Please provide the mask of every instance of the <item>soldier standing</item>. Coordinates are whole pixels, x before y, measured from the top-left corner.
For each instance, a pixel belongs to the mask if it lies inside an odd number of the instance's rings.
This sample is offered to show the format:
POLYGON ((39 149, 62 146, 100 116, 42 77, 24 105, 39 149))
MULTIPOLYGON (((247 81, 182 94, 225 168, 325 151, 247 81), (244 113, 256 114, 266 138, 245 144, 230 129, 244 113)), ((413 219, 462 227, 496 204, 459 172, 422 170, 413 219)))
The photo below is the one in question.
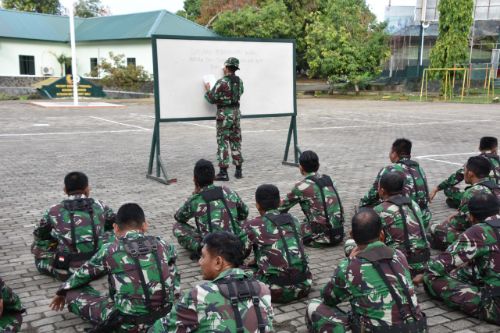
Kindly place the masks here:
POLYGON ((25 311, 22 306, 21 302, 19 298, 12 290, 12 289, 5 285, 4 281, 0 277, 0 331, 7 333, 17 332, 20 330, 22 323, 22 315, 25 311))
POLYGON ((246 219, 248 215, 248 208, 243 202, 237 193, 226 187, 214 186, 215 169, 210 161, 202 159, 196 163, 194 170, 194 179, 195 189, 193 193, 181 207, 179 208, 174 217, 177 222, 174 224, 173 233, 180 245, 192 252, 191 258, 198 260, 201 249, 201 241, 206 234, 216 231, 229 231, 240 237, 244 243, 246 236, 241 225, 242 221, 246 219), (187 222, 192 218, 194 218, 196 226, 192 227, 187 222))
POLYGON ((312 275, 308 266, 308 260, 305 254, 300 231, 300 225, 297 218, 287 213, 280 213, 278 209, 280 201, 279 189, 273 185, 266 184, 258 187, 256 191, 256 206, 261 216, 248 221, 244 225, 248 237, 247 248, 248 253, 253 249, 255 259, 254 268, 256 278, 270 286, 272 301, 278 303, 285 303, 308 296, 312 282, 312 275))
MULTIPOLYGON (((438 191, 444 190, 447 205, 451 208, 458 208, 464 193, 456 186, 464 180, 464 169, 460 168, 437 186, 430 194, 430 200, 433 200, 438 191)), ((482 137, 480 140, 479 149, 482 154, 478 155, 487 158, 491 166, 490 179, 500 186, 500 159, 497 153, 498 147, 498 141, 496 137, 482 137)))
POLYGON ((204 238, 204 245, 199 263, 203 279, 208 281, 197 286, 187 293, 183 297, 168 316, 157 321, 149 331, 150 333, 177 332, 254 332, 262 333, 273 332, 273 313, 269 288, 238 267, 242 264, 244 248, 242 242, 233 234, 226 232, 216 232, 208 235, 204 238))
POLYGON ((340 198, 331 178, 327 175, 319 175, 318 170, 320 165, 318 155, 312 151, 305 151, 300 155, 299 162, 299 167, 300 173, 306 178, 296 184, 283 200, 279 209, 282 212, 287 212, 290 208, 299 203, 304 214, 305 218, 301 226, 302 230, 304 244, 315 247, 330 246, 336 245, 343 240, 344 232, 343 224, 344 222, 344 213, 340 198))
POLYGON ((345 332, 350 329, 354 332, 426 332, 426 319, 419 306, 412 282, 408 264, 403 253, 387 246, 379 239, 383 237, 380 219, 374 210, 369 208, 363 208, 352 218, 352 235, 357 245, 348 258, 344 259, 336 269, 331 279, 321 291, 322 299, 314 299, 309 303, 306 313, 306 323, 310 332, 345 332), (338 308, 338 304, 347 300, 351 303, 351 312, 347 313, 338 308))
POLYGON ((110 332, 114 330, 129 332, 139 332, 149 327, 156 320, 164 316, 169 312, 174 301, 178 297, 180 278, 176 265, 176 253, 174 247, 158 237, 146 236, 147 225, 143 211, 139 205, 132 203, 126 203, 118 211, 114 229, 116 236, 115 242, 107 243, 88 261, 77 270, 58 290, 50 305, 53 310, 62 310, 67 301, 69 310, 96 325, 93 332, 110 332), (109 284, 109 295, 103 295, 88 284, 107 273, 109 284))
POLYGON ((448 247, 446 251, 429 261, 428 270, 422 275, 415 277, 415 283, 424 282, 428 293, 431 297, 444 301, 445 304, 454 309, 458 309, 469 315, 500 325, 500 226, 499 203, 494 194, 482 193, 476 194, 468 201, 468 205, 472 226, 462 233, 454 243, 448 247))
POLYGON ((476 194, 481 193, 494 193, 500 198, 500 187, 488 178, 491 168, 490 164, 487 159, 481 156, 476 156, 468 159, 467 163, 464 169, 464 179, 466 183, 472 185, 465 189, 460 205, 457 211, 440 224, 435 224, 430 227, 431 235, 431 246, 436 249, 443 250, 457 239, 460 233, 461 233, 471 226, 468 205, 469 200, 476 194))
POLYGON ((89 197, 90 190, 87 176, 81 172, 71 172, 64 177, 64 192, 68 195, 67 199, 58 204, 53 206, 46 211, 34 233, 34 242, 30 248, 35 258, 35 265, 40 273, 50 275, 62 280, 67 279, 69 275, 82 265, 86 260, 90 259, 111 235, 115 219, 115 215, 111 209, 102 202, 89 197))
POLYGON ((404 173, 406 177, 404 189, 404 195, 408 196, 420 206, 423 214, 425 224, 429 225, 432 215, 429 208, 429 194, 426 177, 424 172, 417 162, 411 160, 411 156, 412 142, 407 139, 401 138, 394 141, 389 155, 389 159, 394 164, 381 169, 368 193, 360 200, 360 207, 368 206, 372 207, 380 203, 380 198, 378 194, 378 184, 383 174, 392 171, 399 171, 404 173))
POLYGON ((220 171, 217 175, 215 180, 228 182, 229 178, 227 170, 229 166, 229 149, 230 147, 233 164, 236 166, 235 177, 239 179, 243 177, 242 172, 242 168, 243 158, 241 152, 241 144, 242 140, 240 124, 240 98, 244 91, 243 82, 235 73, 239 68, 239 59, 231 57, 224 62, 224 76, 215 83, 214 87, 210 87, 208 83, 205 84, 206 93, 205 98, 209 103, 217 105, 216 124, 218 150, 217 155, 220 171))

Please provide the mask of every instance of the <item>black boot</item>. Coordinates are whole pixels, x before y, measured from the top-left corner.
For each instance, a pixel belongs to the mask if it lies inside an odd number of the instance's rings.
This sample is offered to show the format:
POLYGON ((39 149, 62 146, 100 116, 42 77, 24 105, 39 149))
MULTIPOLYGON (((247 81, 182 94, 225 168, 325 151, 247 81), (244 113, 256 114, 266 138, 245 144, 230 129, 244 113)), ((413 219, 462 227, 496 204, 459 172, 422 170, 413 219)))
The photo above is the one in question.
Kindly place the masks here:
POLYGON ((235 177, 235 178, 239 179, 243 178, 242 172, 242 168, 240 164, 239 166, 236 166, 236 170, 234 175, 235 177))
POLYGON ((220 168, 220 169, 219 173, 215 176, 215 180, 218 181, 229 181, 228 173, 227 172, 227 168, 220 168))

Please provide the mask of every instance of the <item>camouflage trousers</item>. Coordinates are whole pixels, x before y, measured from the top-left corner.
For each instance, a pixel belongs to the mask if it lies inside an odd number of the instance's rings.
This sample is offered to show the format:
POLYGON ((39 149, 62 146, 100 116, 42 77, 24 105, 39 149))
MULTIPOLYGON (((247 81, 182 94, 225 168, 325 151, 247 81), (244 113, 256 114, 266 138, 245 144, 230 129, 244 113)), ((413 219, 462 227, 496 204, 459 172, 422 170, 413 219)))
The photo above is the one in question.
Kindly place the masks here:
POLYGON ((242 140, 240 124, 240 111, 238 107, 225 107, 217 110, 216 131, 218 148, 217 153, 218 163, 220 168, 227 168, 229 165, 229 148, 231 152, 232 161, 235 166, 240 166, 243 162, 243 158, 241 154, 241 144, 242 140))
POLYGON ((177 239, 178 243, 184 248, 192 252, 199 252, 201 246, 202 238, 195 228, 185 223, 180 223, 176 222, 173 227, 173 234, 177 239))
POLYGON ((469 315, 495 324, 500 325, 500 297, 488 298, 483 296, 484 287, 480 287, 472 283, 471 278, 471 273, 465 269, 458 269, 446 276, 439 277, 429 280, 425 274, 424 279, 424 285, 427 292, 431 297, 441 300, 451 308, 460 310, 469 315))
POLYGON ((54 277, 59 280, 64 281, 72 274, 69 270, 57 269, 53 267, 57 244, 52 241, 42 240, 37 240, 33 242, 31 248, 31 252, 34 256, 35 261, 35 265, 38 271, 42 274, 48 275, 54 277))
MULTIPOLYGON (((114 302, 110 300, 109 296, 101 293, 90 286, 86 286, 81 288, 68 291, 66 295, 66 299, 68 306, 68 310, 94 325, 99 325, 109 319, 112 314, 116 310, 114 307, 114 302)), ((140 332, 144 332, 149 328, 144 325, 137 326, 133 324, 122 324, 118 330, 118 332, 136 333, 140 332)))
POLYGON ((342 242, 343 238, 339 235, 334 238, 333 243, 328 233, 328 229, 326 229, 326 226, 322 225, 322 230, 313 230, 313 228, 310 221, 306 219, 301 223, 301 227, 302 235, 304 235, 302 239, 304 244, 309 247, 318 248, 330 247, 337 245, 342 242))
POLYGON ((349 314, 336 307, 331 307, 325 304, 319 299, 312 299, 307 306, 305 321, 309 332, 316 333, 345 333, 349 328, 350 323, 349 320, 349 314))
POLYGON ((429 240, 432 248, 439 250, 444 250, 457 239, 460 234, 470 227, 470 223, 466 221, 464 217, 459 215, 453 215, 446 220, 440 224, 431 225, 430 230, 430 238, 429 240))
POLYGON ((22 313, 18 312, 12 312, 12 313, 7 310, 4 310, 4 311, 0 318, 0 332, 6 333, 10 333, 17 332, 20 330, 22 323, 22 313))
POLYGON ((444 193, 447 199, 449 199, 454 206, 457 207, 460 205, 464 192, 462 191, 457 187, 452 187, 444 189, 444 193))
POLYGON ((288 303, 292 301, 307 297, 311 289, 312 277, 310 277, 303 282, 292 285, 282 286, 274 284, 270 282, 267 276, 263 275, 255 274, 255 278, 264 283, 269 287, 271 295, 271 299, 272 303, 288 303))

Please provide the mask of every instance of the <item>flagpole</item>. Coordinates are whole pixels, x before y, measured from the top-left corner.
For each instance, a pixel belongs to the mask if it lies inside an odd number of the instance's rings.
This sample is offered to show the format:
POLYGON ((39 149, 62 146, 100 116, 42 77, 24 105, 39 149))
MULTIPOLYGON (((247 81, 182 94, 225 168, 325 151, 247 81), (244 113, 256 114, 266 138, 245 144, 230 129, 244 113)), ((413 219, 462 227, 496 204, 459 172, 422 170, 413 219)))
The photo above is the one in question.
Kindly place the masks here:
POLYGON ((78 107, 78 76, 76 56, 75 32, 74 23, 74 9, 73 0, 69 0, 69 9, 68 7, 69 12, 70 34, 71 51, 72 63, 72 71, 73 93, 73 104, 78 107))

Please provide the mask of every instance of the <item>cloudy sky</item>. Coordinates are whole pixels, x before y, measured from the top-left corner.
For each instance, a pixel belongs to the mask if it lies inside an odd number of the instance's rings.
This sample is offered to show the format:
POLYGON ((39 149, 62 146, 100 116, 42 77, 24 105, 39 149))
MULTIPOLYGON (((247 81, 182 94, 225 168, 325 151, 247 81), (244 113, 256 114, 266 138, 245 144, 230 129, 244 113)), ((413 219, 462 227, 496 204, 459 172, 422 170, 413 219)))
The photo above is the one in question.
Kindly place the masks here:
MULTIPOLYGON (((182 9, 183 7, 184 0, 101 0, 102 3, 111 9, 112 14, 122 14, 138 12, 142 12, 161 9, 166 9, 174 13, 178 10, 182 9)), ((371 9, 377 16, 381 20, 383 20, 384 13, 384 9, 388 4, 390 0, 366 0, 371 9)), ((392 5, 415 5, 416 0, 392 0, 392 5)))

